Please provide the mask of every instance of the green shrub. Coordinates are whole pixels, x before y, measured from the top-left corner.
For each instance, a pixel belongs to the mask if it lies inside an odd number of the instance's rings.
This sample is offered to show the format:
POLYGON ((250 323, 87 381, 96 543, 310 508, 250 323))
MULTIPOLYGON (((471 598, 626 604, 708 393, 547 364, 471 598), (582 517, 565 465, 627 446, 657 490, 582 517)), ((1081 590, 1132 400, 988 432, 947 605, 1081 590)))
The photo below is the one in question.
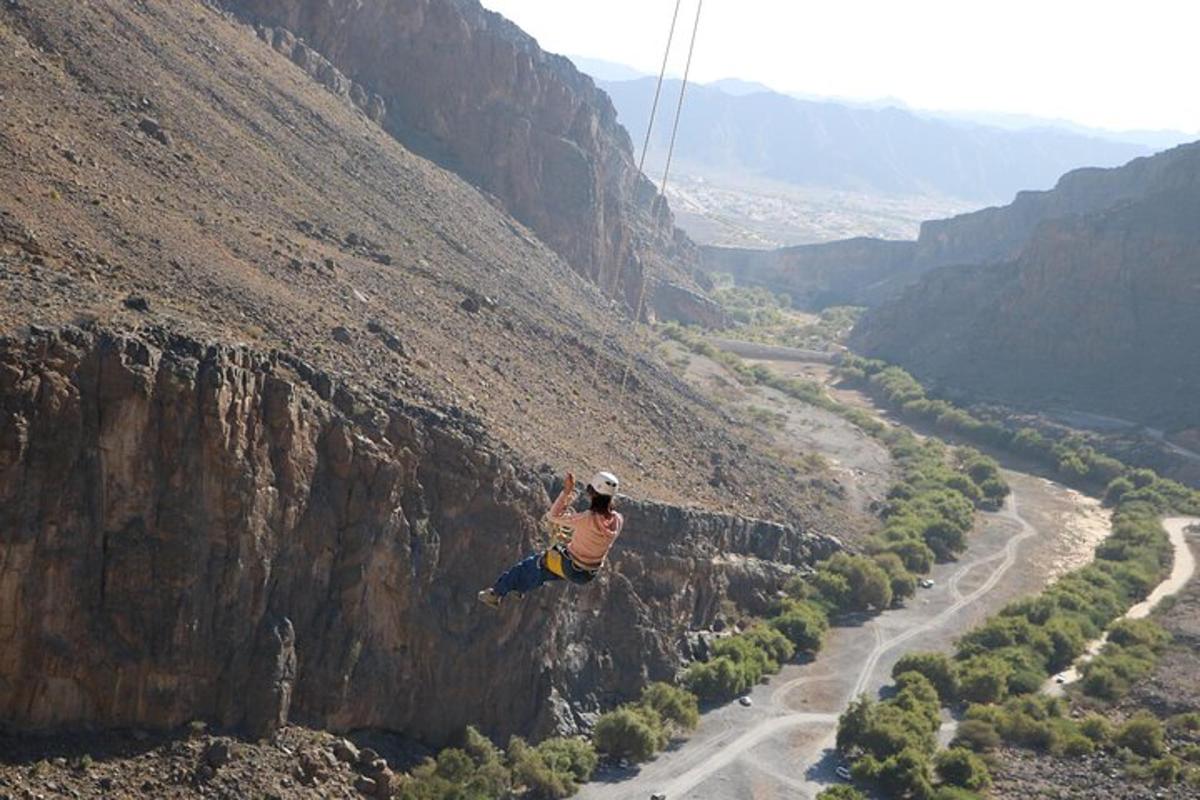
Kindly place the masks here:
POLYGON ((899 557, 904 565, 912 574, 927 574, 935 563, 936 557, 932 549, 922 540, 917 536, 890 540, 885 539, 877 544, 881 552, 888 552, 893 553, 899 557))
POLYGON ((1075 733, 1067 736, 1063 743, 1062 750, 1065 755, 1072 757, 1081 757, 1092 754, 1096 747, 1095 743, 1089 738, 1081 733, 1075 733))
POLYGON ((955 665, 945 654, 934 652, 914 652, 903 655, 892 668, 893 679, 905 672, 916 672, 922 674, 934 686, 943 705, 949 705, 958 698, 958 678, 955 665))
POLYGON ((880 787, 885 787, 890 794, 897 797, 928 798, 933 793, 931 768, 929 758, 925 753, 915 749, 909 748, 887 758, 880 763, 875 780, 880 787))
POLYGON ((591 777, 598 763, 598 758, 595 748, 587 740, 576 737, 552 737, 541 742, 534 748, 542 760, 554 773, 570 777, 575 784, 585 784, 591 777))
POLYGON ((968 748, 976 752, 990 752, 1000 745, 1001 739, 995 728, 990 722, 974 719, 964 719, 958 726, 955 739, 951 742, 951 746, 968 748))
POLYGON ((680 731, 689 731, 694 729, 699 721, 699 714, 697 697, 684 689, 662 682, 656 682, 647 686, 642 693, 640 704, 656 711, 662 720, 680 731))
MULTIPOLYGON (((525 788, 529 797, 550 800, 568 797, 576 793, 579 786, 589 780, 598 762, 595 749, 587 741, 576 738, 551 738, 533 748, 517 736, 509 741, 507 753, 514 783, 525 788)), ((507 792, 498 791, 483 797, 497 797, 506 796, 507 792)))
POLYGON ((839 552, 819 564, 813 583, 825 601, 838 610, 863 611, 873 608, 879 610, 885 609, 891 605, 893 595, 889 575, 869 557, 839 552))
POLYGON ((1192 733, 1200 732, 1200 712, 1188 712, 1175 715, 1168 719, 1167 724, 1172 730, 1185 731, 1192 733))
POLYGON ((932 795, 930 796, 930 800, 979 800, 982 796, 972 791, 961 787, 944 785, 935 788, 932 795))
POLYGON ((735 662, 728 657, 719 657, 706 662, 691 664, 686 671, 682 679, 683 686, 703 700, 714 701, 728 700, 743 694, 754 685, 757 678, 753 680, 741 664, 735 662))
POLYGON ((917 578, 906 568, 902 559, 898 554, 891 552, 878 552, 871 559, 882 569, 889 579, 893 604, 913 596, 917 587, 917 578))
POLYGON ((1164 731, 1161 722, 1148 712, 1140 712, 1123 724, 1117 731, 1114 742, 1117 746, 1125 748, 1142 757, 1153 758, 1162 756, 1165 751, 1164 731))
POLYGON ((1150 763, 1150 773, 1156 783, 1164 785, 1173 785, 1178 781, 1184 767, 1180 760, 1172 756, 1165 756, 1150 763))
POLYGON ((988 655, 977 655, 962 663, 958 671, 959 696, 964 700, 975 703, 995 703, 1004 699, 1007 694, 1008 677, 1012 674, 1012 667, 1004 660, 988 655))
POLYGON ((596 750, 616 759, 627 759, 634 762, 642 762, 648 760, 669 742, 661 718, 653 709, 634 706, 623 706, 600 716, 592 733, 596 750))
POLYGON ((749 642, 767 655, 771 662, 780 665, 791 661, 795 654, 796 648, 789 638, 777 628, 757 623, 741 635, 749 642))
POLYGON ((727 658, 737 664, 744 674, 748 687, 757 684, 764 675, 778 671, 780 665, 771 659, 770 655, 741 634, 720 639, 712 645, 711 652, 714 658, 727 658))
POLYGON ((1098 746, 1103 747, 1108 745, 1114 739, 1114 728, 1107 718, 1093 712, 1085 716, 1079 723, 1080 732, 1098 746))
POLYGON ((785 636, 793 645, 797 652, 811 654, 818 652, 829 627, 828 619, 822 611, 811 603, 791 601, 785 604, 781 613, 770 620, 769 625, 785 636))
POLYGON ((1152 620, 1144 619, 1120 619, 1109 628, 1109 641, 1122 647, 1145 646, 1155 650, 1159 650, 1171 641, 1171 635, 1162 626, 1152 620))
POLYGON ((944 782, 972 790, 981 790, 991 785, 991 778, 987 766, 981 757, 970 750, 962 748, 952 748, 938 752, 935 761, 935 770, 944 782))
POLYGON ((816 800, 867 800, 866 796, 857 790, 850 786, 842 785, 837 785, 826 788, 817 794, 816 800))

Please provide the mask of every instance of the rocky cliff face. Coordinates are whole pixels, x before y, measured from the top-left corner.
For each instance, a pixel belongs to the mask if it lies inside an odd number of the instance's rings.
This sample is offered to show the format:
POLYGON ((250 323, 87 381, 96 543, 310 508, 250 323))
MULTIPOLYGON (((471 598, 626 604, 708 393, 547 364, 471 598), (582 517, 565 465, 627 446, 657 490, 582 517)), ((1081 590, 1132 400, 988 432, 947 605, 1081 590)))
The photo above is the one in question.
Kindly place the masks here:
POLYGON ((1200 180, 1200 143, 1181 146, 1152 157, 1140 158, 1115 169, 1082 169, 1065 174, 1053 190, 1022 192, 1009 205, 924 223, 916 243, 858 239, 770 251, 741 250, 710 247, 702 248, 703 265, 709 270, 731 272, 742 282, 784 291, 813 307, 844 303, 873 306, 895 299, 924 274, 937 267, 994 264, 1015 260, 1028 246, 1043 222, 1100 212, 1125 203, 1136 202, 1165 191, 1194 187, 1200 180))
MULTIPOLYGON (((1009 401, 1027 401, 1109 412, 1165 428, 1200 426, 1200 406, 1194 400, 1200 392, 1200 280, 1200 183, 1188 189, 1168 189, 1100 213, 1044 222, 1014 261, 995 266, 949 267, 932 271, 894 302, 871 311, 855 330, 854 348, 900 363, 926 379, 1009 401)), ((1182 173, 1171 172, 1171 185, 1182 173)))
POLYGON ((949 265, 998 263, 1016 258, 1030 241, 1041 222, 1100 212, 1126 202, 1134 202, 1165 191, 1195 187, 1200 181, 1200 142, 1178 147, 1154 156, 1135 159, 1124 166, 1112 169, 1080 169, 1065 174, 1052 190, 1020 192, 1010 205, 923 224, 914 258, 915 267, 922 270, 949 265))
POLYGON ((574 727, 583 714, 676 670, 684 631, 711 622, 725 596, 760 606, 788 570, 838 546, 832 539, 776 525, 652 504, 635 505, 610 569, 584 592, 558 585, 492 613, 473 598, 501 567, 540 541, 537 520, 548 502, 542 476, 521 466, 475 422, 374 394, 360 394, 296 357, 198 341, 148 328, 137 334, 68 328, 0 342, 0 719, 23 730, 78 726, 172 726, 200 717, 265 733, 287 718, 334 729, 374 726, 410 732, 436 742, 471 722, 495 734, 574 727))
POLYGON ((294 50, 290 58, 324 58, 386 103, 384 126, 409 146, 457 172, 498 198, 508 212, 525 224, 578 271, 609 292, 623 294, 629 307, 635 305, 645 279, 690 282, 696 257, 692 243, 675 228, 668 206, 636 167, 628 134, 616 123, 616 113, 607 96, 565 58, 543 52, 534 40, 505 18, 488 11, 475 0, 226 0, 224 6, 259 25, 262 37, 294 50))

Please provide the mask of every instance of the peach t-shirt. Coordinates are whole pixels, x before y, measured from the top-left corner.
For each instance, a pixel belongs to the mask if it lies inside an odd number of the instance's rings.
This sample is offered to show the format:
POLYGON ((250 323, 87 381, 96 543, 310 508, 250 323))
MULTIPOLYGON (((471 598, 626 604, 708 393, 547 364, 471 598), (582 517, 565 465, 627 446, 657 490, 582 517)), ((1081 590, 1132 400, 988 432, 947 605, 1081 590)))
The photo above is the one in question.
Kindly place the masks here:
POLYGON ((590 511, 574 512, 569 509, 573 496, 562 491, 545 517, 565 534, 569 531, 570 539, 567 545, 567 551, 578 566, 591 570, 601 567, 610 549, 620 533, 623 523, 623 516, 615 511, 606 516, 590 511))

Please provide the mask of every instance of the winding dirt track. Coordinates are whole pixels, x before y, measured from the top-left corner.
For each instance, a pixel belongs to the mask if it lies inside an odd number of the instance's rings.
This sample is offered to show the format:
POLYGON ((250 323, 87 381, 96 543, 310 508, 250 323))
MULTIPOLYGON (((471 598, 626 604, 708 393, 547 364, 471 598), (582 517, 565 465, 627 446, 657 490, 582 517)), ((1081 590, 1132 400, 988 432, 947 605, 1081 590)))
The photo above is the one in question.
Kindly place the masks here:
MULTIPOLYGON (((1171 573, 1142 601, 1128 610, 1123 618, 1142 619, 1148 616, 1159 603, 1182 590, 1194 575, 1196 566, 1194 556, 1186 540, 1186 531, 1189 527, 1200 524, 1200 518, 1190 517, 1169 517, 1163 519, 1163 527, 1167 532, 1174 551, 1174 559, 1171 573)), ((1061 682, 1053 677, 1043 685, 1042 691, 1051 696, 1063 696, 1066 686, 1076 682, 1082 677, 1081 667, 1101 652, 1108 639, 1106 632, 1102 637, 1090 642, 1084 654, 1071 667, 1061 674, 1061 682)))
POLYGON ((835 781, 831 756, 838 714, 852 698, 886 684, 891 664, 903 651, 931 646, 931 634, 957 635, 972 623, 959 613, 989 596, 1018 562, 1022 544, 1040 532, 1021 514, 1020 498, 1015 494, 1001 513, 986 515, 990 534, 977 537, 964 562, 939 566, 934 575, 943 585, 925 594, 924 602, 883 614, 857 627, 835 629, 825 650, 813 664, 787 667, 771 686, 761 686, 752 693, 753 708, 730 705, 706 714, 699 730, 688 743, 645 766, 636 775, 606 775, 583 790, 581 798, 644 798, 661 791, 671 800, 697 799, 812 797, 823 786, 835 781), (962 585, 979 580, 983 579, 967 591, 962 585))

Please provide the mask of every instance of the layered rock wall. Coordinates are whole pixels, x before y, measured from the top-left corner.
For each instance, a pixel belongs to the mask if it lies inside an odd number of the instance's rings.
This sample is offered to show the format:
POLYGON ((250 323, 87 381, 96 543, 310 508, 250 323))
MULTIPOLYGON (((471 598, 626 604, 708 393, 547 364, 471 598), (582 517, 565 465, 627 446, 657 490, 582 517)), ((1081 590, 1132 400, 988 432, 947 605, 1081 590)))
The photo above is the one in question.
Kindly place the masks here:
POLYGON ((1200 427, 1200 347, 1200 281, 1200 190, 1171 190, 1097 214, 1044 222, 1016 260, 995 266, 949 267, 931 271, 893 303, 871 311, 856 328, 852 343, 856 349, 900 363, 927 380, 1003 400, 1103 411, 1166 429, 1200 427))
POLYGON ((146 330, 137 334, 67 328, 0 344, 0 724, 21 730, 119 726, 171 727, 199 717, 265 734, 286 718, 333 729, 376 727, 403 731, 437 744, 471 722, 498 736, 576 726, 598 707, 633 695, 645 681, 669 677, 678 667, 685 631, 710 624, 726 597, 761 608, 788 571, 838 547, 832 539, 778 525, 646 503, 634 504, 609 570, 587 588, 554 586, 493 612, 478 605, 474 596, 499 570, 542 541, 537 522, 548 501, 544 477, 513 462, 474 419, 357 394, 297 359, 146 330))

